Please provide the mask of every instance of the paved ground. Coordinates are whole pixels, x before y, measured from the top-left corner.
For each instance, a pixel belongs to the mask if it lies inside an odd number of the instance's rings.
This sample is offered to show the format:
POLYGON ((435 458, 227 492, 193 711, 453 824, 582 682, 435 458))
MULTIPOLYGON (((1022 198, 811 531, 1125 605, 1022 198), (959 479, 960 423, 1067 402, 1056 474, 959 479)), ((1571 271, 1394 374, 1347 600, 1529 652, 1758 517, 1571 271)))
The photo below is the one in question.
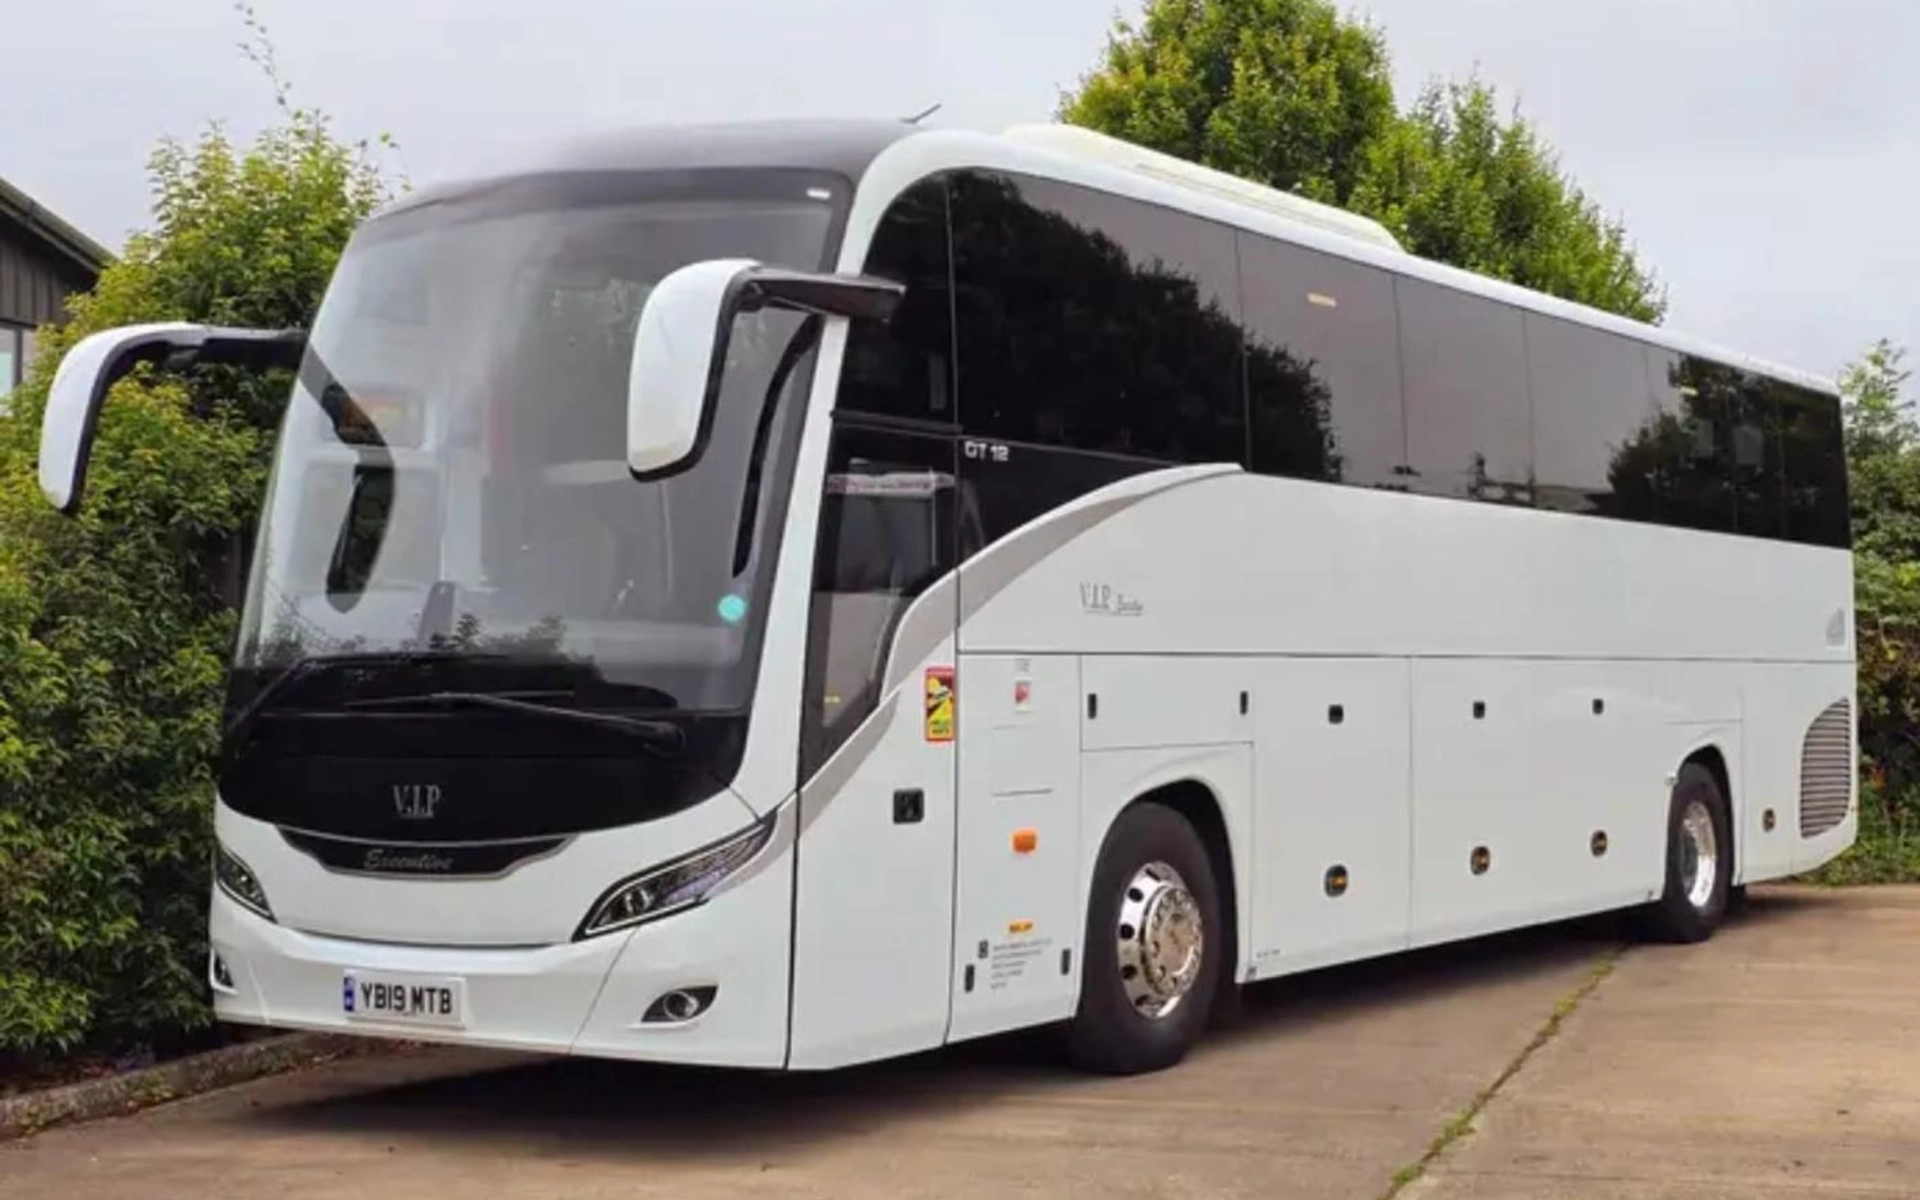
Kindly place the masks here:
POLYGON ((1631 948, 1596 982, 1619 941, 1606 923, 1555 928, 1293 980, 1255 993, 1245 1018, 1177 1071, 1133 1080, 1084 1079, 1035 1062, 1035 1047, 1007 1040, 869 1069, 823 1076, 761 1077, 439 1051, 349 1062, 0 1147, 0 1198, 122 1196, 451 1197, 813 1196, 824 1197, 1382 1197, 1416 1163, 1425 1167, 1402 1198, 1920 1196, 1920 889, 1843 893, 1770 892, 1705 948, 1631 948))
POLYGON ((1920 1196, 1920 888, 1835 892, 1775 892, 1752 905, 1746 919, 1701 947, 1636 947, 1487 1107, 1475 1133, 1459 1142, 1403 1200, 1550 1200, 1606 1196, 1607 1200, 1920 1196))

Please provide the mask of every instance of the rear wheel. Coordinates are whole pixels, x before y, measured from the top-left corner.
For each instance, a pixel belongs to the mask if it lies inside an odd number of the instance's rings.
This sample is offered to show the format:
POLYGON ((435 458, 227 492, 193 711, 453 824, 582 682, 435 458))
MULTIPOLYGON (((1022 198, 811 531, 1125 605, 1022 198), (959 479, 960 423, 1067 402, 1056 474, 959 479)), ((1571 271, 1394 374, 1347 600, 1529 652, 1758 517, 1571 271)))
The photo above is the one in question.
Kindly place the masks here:
POLYGON ((1081 1067, 1106 1073, 1129 1074, 1160 1069, 1179 1062, 1204 1031, 1214 1002, 1226 950, 1217 885, 1204 843, 1184 816, 1159 804, 1143 803, 1125 810, 1111 827, 1096 865, 1089 902, 1079 1003, 1066 1035, 1070 1057, 1081 1067))
POLYGON ((1642 924, 1647 935, 1658 940, 1685 943, 1704 941, 1718 927, 1728 908, 1731 894, 1732 846, 1728 803, 1711 771, 1700 764, 1689 763, 1682 766, 1671 794, 1668 819, 1666 876, 1662 897, 1644 911, 1642 924))

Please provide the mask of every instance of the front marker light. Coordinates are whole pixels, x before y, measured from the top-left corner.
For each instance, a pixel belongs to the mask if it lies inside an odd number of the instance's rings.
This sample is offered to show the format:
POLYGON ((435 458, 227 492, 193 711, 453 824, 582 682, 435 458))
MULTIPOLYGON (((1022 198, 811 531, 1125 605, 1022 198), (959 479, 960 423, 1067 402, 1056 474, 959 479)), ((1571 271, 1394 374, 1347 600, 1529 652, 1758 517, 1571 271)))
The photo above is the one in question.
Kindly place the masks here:
POLYGON ((219 888, 244 907, 270 921, 275 920, 266 895, 256 875, 246 864, 223 845, 216 843, 215 866, 215 879, 219 888))
POLYGON ((723 841, 617 882, 595 902, 576 934, 575 941, 628 928, 703 904, 715 887, 752 860, 771 838, 775 822, 769 818, 723 841))

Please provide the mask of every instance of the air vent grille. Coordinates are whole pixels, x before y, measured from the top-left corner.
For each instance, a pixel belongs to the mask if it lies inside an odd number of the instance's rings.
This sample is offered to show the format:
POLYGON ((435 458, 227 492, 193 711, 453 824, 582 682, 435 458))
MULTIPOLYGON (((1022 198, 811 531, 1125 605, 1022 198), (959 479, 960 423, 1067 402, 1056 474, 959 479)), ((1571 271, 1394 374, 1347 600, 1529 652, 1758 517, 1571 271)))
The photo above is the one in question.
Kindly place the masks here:
POLYGON ((1848 814, 1852 793, 1852 713, 1850 700, 1843 699, 1827 707, 1811 724, 1803 742, 1800 784, 1800 828, 1803 838, 1815 837, 1840 825, 1848 814))

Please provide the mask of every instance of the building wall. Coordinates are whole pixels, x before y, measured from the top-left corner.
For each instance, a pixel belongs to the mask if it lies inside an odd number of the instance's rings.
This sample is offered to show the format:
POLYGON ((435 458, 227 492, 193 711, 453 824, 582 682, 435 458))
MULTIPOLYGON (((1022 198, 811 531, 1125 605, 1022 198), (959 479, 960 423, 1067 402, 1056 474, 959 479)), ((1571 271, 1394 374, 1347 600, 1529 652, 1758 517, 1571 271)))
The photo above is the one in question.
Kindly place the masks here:
POLYGON ((21 231, 0 223, 0 321, 15 325, 36 326, 59 320, 64 314, 66 300, 72 294, 90 287, 93 280, 64 260, 52 257, 21 235, 21 231))
POLYGON ((23 377, 33 351, 35 328, 64 318, 69 297, 92 286, 93 272, 77 266, 72 259, 54 251, 23 227, 0 216, 0 397, 7 396, 23 377))

